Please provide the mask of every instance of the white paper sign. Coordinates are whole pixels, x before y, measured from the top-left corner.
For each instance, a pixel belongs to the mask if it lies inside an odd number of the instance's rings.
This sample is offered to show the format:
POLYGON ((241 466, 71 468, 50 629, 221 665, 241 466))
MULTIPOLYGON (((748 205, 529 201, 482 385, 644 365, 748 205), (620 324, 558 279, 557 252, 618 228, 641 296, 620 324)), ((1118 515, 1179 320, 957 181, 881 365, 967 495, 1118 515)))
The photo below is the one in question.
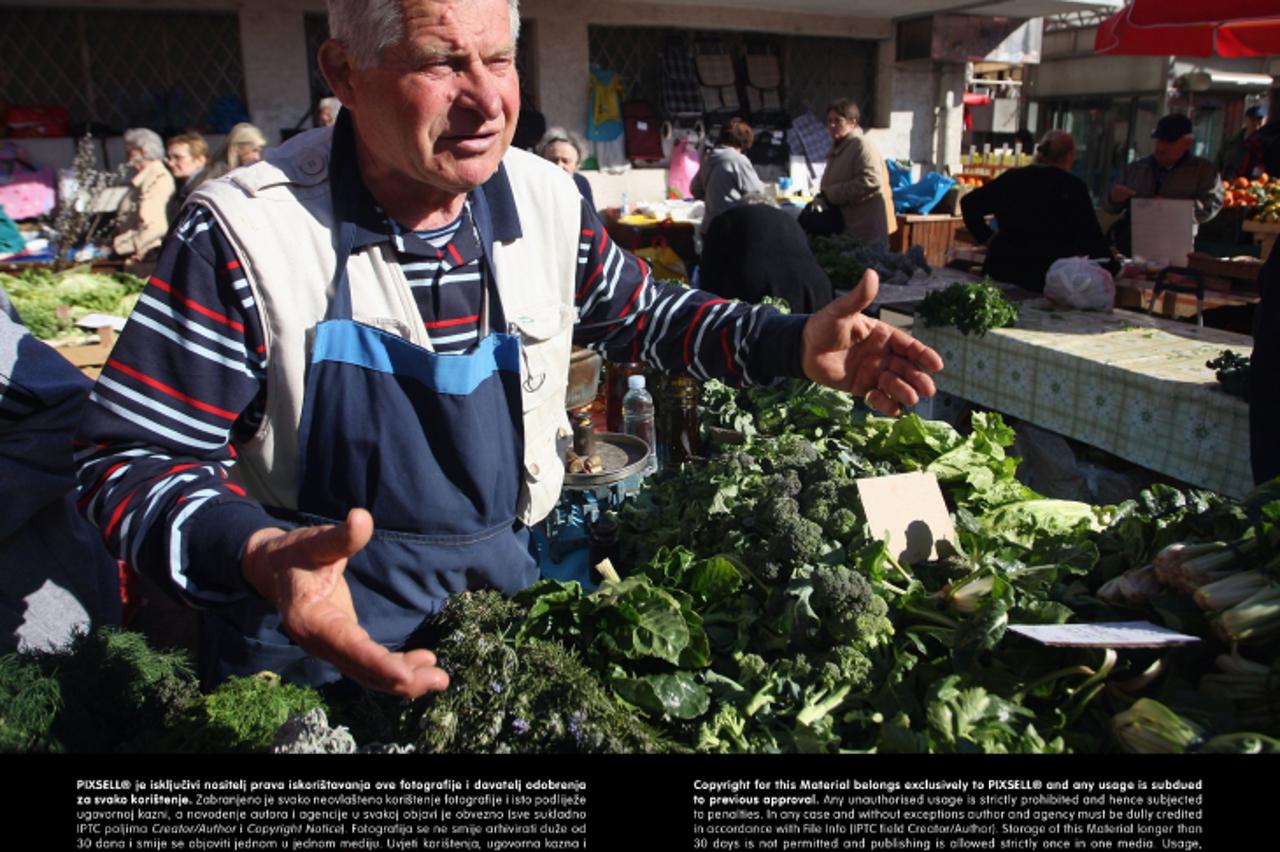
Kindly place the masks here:
POLYGON ((1087 624, 1033 625, 1010 625, 1008 629, 1045 645, 1054 646, 1129 648, 1158 647, 1198 642, 1198 638, 1170 630, 1148 622, 1137 621, 1087 624))
POLYGON ((934 474, 921 472, 908 473, 856 480, 856 485, 873 538, 880 542, 887 532, 891 551, 900 563, 913 564, 937 557, 937 542, 943 540, 954 543, 956 536, 945 501, 934 474))
POLYGON ((1195 233, 1194 202, 1188 199, 1144 198, 1135 198, 1130 201, 1130 214, 1132 221, 1132 253, 1135 258, 1140 257, 1147 261, 1166 262, 1170 265, 1186 266, 1188 254, 1192 251, 1195 233))

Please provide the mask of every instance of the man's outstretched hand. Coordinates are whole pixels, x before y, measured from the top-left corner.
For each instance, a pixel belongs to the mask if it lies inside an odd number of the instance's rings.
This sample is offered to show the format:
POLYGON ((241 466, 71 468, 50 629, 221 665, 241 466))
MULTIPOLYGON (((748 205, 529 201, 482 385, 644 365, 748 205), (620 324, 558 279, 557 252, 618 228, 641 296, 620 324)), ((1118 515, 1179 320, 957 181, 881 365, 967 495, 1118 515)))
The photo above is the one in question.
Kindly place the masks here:
POLYGON ((810 380, 862 397, 873 408, 887 415, 897 415, 907 406, 916 404, 921 397, 932 397, 936 389, 929 373, 941 370, 944 364, 938 353, 896 328, 859 313, 875 299, 879 284, 877 272, 867 269, 856 288, 811 316, 803 328, 802 364, 805 374, 810 380))
POLYGON ((371 688, 412 698, 448 687, 448 674, 436 666, 435 654, 425 649, 394 653, 378 643, 359 625, 344 572, 349 558, 367 545, 373 534, 373 518, 363 508, 350 510, 345 523, 284 531, 275 527, 257 531, 248 541, 242 561, 242 571, 249 584, 281 612, 284 630, 305 652, 333 664, 347 676, 371 688))

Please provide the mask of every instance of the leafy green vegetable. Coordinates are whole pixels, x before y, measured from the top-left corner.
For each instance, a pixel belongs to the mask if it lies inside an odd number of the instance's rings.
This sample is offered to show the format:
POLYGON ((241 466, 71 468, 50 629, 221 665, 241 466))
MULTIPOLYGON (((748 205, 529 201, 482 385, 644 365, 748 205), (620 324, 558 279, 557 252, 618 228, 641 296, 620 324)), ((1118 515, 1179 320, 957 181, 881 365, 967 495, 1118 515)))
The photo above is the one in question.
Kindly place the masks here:
POLYGON ((1214 370, 1216 379, 1222 386, 1224 391, 1247 401, 1249 397, 1249 389, 1251 358, 1229 350, 1222 350, 1219 356, 1206 362, 1205 366, 1214 370))
POLYGON ((1011 325, 1016 321, 1018 314, 1017 308, 1005 298, 1002 291, 987 278, 977 282, 967 283, 956 282, 945 289, 928 293, 917 310, 917 315, 924 320, 927 326, 954 326, 964 335, 982 336, 992 329, 1011 325))

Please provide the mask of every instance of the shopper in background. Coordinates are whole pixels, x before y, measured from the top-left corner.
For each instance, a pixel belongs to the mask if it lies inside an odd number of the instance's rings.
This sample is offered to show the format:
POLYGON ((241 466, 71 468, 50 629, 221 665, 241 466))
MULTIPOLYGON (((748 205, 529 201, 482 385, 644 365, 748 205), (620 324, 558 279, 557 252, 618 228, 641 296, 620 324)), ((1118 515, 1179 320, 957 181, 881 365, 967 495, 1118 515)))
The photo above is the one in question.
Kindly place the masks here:
POLYGON ((699 286, 706 291, 728 298, 759 305, 765 295, 785 300, 793 313, 810 313, 825 307, 834 297, 832 283, 814 256, 805 233, 794 216, 779 209, 773 201, 752 192, 736 205, 717 216, 705 233, 700 263, 699 286))
POLYGON ((1044 290, 1046 272, 1056 259, 1075 256, 1106 257, 1109 253, 1086 184, 1070 172, 1077 151, 1073 137, 1063 130, 1050 130, 1036 146, 1032 165, 1008 170, 989 183, 962 196, 961 204, 965 225, 976 240, 989 246, 983 272, 995 279, 1039 292, 1044 290), (994 216, 994 227, 986 221, 987 216, 994 216))
POLYGON ((844 215, 844 234, 862 243, 888 248, 888 236, 897 229, 887 165, 874 143, 864 135, 859 125, 860 111, 857 105, 846 97, 830 103, 827 113, 827 130, 834 142, 820 185, 821 194, 844 215))
POLYGON ((323 98, 318 102, 317 109, 317 127, 329 127, 333 125, 342 106, 341 101, 336 97, 331 96, 323 98))
POLYGON ((117 232, 113 242, 114 256, 139 262, 151 251, 158 248, 168 229, 168 204, 175 191, 175 180, 164 164, 165 148, 161 136, 145 127, 126 130, 123 139, 130 169, 129 190, 117 213, 117 232))
POLYGON ((1244 112, 1243 124, 1240 130, 1225 141, 1217 159, 1217 165, 1221 177, 1225 182, 1241 176, 1250 177, 1244 170, 1244 164, 1249 141, 1266 123, 1266 110, 1261 104, 1250 105, 1244 112))
POLYGON ((1159 119, 1152 134, 1153 153, 1129 164, 1125 169, 1121 181, 1114 185, 1103 201, 1103 208, 1112 213, 1125 213, 1126 217, 1118 222, 1115 231, 1117 246, 1122 253, 1131 254, 1129 203, 1132 198, 1152 198, 1189 199, 1194 201, 1194 219, 1197 224, 1211 220, 1223 206, 1224 190, 1215 165, 1210 161, 1192 154, 1191 149, 1194 142, 1193 127, 1189 117, 1179 114, 1169 114, 1159 119))
POLYGON ((690 191, 693 197, 705 201, 705 210, 701 230, 706 233, 716 216, 737 204, 748 193, 763 192, 764 187, 752 164, 744 152, 750 149, 754 138, 754 130, 744 119, 734 117, 723 127, 714 149, 702 159, 699 169, 690 182, 690 191))
POLYGON ((218 151, 209 167, 209 176, 205 179, 212 180, 222 176, 240 166, 249 165, 260 160, 267 141, 262 132, 254 125, 247 123, 242 123, 234 126, 228 135, 223 147, 218 151))
POLYGON ((209 147, 203 136, 195 132, 188 132, 170 138, 167 148, 166 164, 176 180, 180 182, 168 205, 168 220, 172 222, 188 196, 206 177, 206 169, 208 165, 209 147))
POLYGON ((592 189, 586 178, 579 173, 578 169, 585 155, 586 149, 586 140, 580 135, 559 126, 548 128, 535 147, 535 153, 558 166, 572 177, 582 197, 593 210, 595 206, 592 189))

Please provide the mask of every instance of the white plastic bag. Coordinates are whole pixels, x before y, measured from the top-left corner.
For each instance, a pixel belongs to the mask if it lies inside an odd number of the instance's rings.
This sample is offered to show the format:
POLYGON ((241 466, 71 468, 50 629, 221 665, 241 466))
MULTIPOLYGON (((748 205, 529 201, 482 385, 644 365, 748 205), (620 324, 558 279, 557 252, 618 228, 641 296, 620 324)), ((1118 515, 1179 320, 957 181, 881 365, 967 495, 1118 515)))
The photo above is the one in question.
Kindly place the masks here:
POLYGON ((1115 285, 1112 275, 1095 261, 1081 257, 1067 257, 1055 261, 1047 272, 1044 296, 1055 303, 1074 308, 1088 310, 1111 311, 1115 303, 1115 285))

